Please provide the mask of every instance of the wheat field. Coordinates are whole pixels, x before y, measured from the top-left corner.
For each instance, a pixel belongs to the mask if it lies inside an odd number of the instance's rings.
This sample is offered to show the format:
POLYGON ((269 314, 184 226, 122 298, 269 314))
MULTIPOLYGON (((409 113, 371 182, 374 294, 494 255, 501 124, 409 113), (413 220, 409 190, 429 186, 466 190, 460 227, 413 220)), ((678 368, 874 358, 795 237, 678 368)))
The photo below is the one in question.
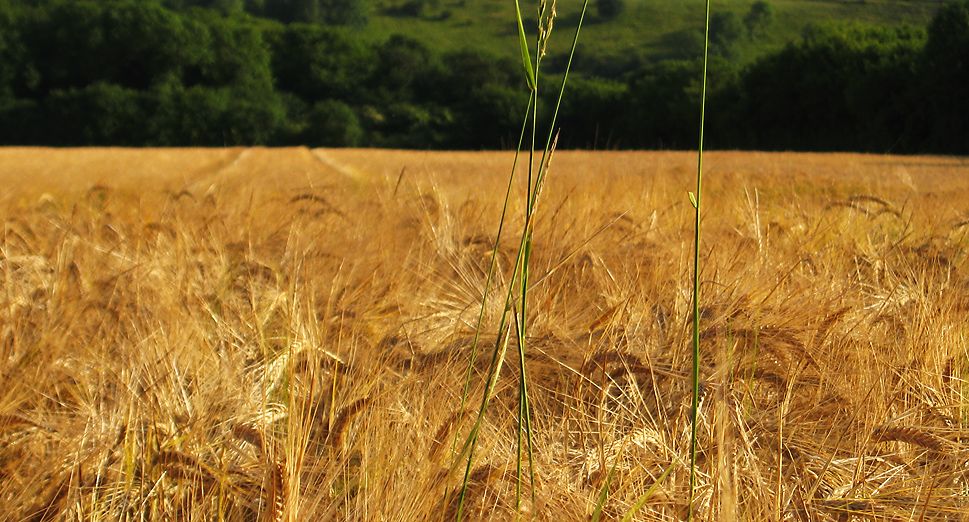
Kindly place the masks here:
MULTIPOLYGON (((454 520, 463 470, 452 457, 474 422, 474 408, 460 406, 465 374, 471 364, 470 405, 480 402, 491 351, 469 354, 492 254, 498 262, 497 296, 507 288, 517 237, 495 240, 512 154, 301 149, 54 149, 0 148, 0 278, 0 519, 18 521, 99 521, 454 520)), ((969 520, 968 325, 969 160, 959 158, 711 152, 706 157, 701 277, 702 394, 696 519, 712 521, 969 520)), ((589 520, 607 483, 603 520, 682 520, 689 507, 692 209, 687 196, 695 171, 695 154, 671 152, 557 152, 537 213, 526 365, 532 392, 535 481, 516 508, 517 354, 510 353, 481 433, 466 500, 465 520, 589 520)), ((501 300, 489 299, 481 343, 494 343, 501 300)), ((507 229, 520 230, 524 181, 518 172, 507 229)))

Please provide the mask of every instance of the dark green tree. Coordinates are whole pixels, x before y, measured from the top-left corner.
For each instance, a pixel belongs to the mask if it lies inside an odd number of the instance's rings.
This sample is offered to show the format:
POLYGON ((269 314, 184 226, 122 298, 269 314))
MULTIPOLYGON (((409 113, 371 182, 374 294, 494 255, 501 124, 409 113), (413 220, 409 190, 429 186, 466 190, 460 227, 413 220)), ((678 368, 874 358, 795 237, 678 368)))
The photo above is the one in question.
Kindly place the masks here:
MULTIPOLYGON (((687 149, 696 146, 696 128, 699 116, 696 109, 700 104, 702 59, 691 61, 668 61, 646 65, 627 79, 627 95, 624 101, 628 108, 620 120, 611 142, 620 141, 626 148, 687 149)), ((711 57, 708 66, 708 98, 735 83, 738 71, 734 63, 719 57, 711 57)), ((722 147, 720 138, 712 132, 705 138, 712 148, 722 147)), ((713 127, 719 110, 710 107, 707 122, 713 127)), ((607 131, 600 129, 600 134, 607 131)))
POLYGON ((646 65, 627 79, 628 107, 622 126, 631 130, 624 138, 634 142, 629 146, 656 149, 675 149, 695 146, 696 138, 697 108, 699 103, 699 83, 702 61, 666 61, 646 65))
POLYGON ((511 88, 524 88, 525 80, 520 70, 520 64, 511 59, 498 57, 479 50, 465 50, 446 54, 441 59, 442 67, 433 67, 424 72, 430 74, 432 70, 438 76, 430 86, 433 90, 429 92, 434 99, 447 104, 458 103, 476 89, 489 85, 498 85, 511 88))
POLYGON ((0 107, 0 145, 44 145, 49 143, 47 128, 48 124, 41 113, 41 105, 38 100, 23 98, 19 98, 6 101, 0 107))
POLYGON ((338 25, 361 26, 366 24, 368 20, 368 16, 369 6, 366 0, 320 0, 321 18, 323 23, 329 25, 338 25))
POLYGON ((520 131, 526 100, 523 77, 520 71, 520 63, 506 58, 498 58, 480 51, 470 50, 446 54, 442 59, 443 65, 440 75, 433 85, 432 100, 449 108, 451 116, 447 130, 447 147, 460 149, 507 148, 513 147, 520 131))
POLYGON ((142 92, 103 82, 97 82, 82 88, 52 91, 43 101, 39 111, 41 128, 31 130, 48 145, 65 146, 142 146, 146 138, 142 92))
POLYGON ((185 54, 190 47, 191 37, 178 16, 154 3, 129 1, 103 3, 83 1, 56 3, 44 9, 32 9, 23 16, 19 30, 25 56, 23 79, 19 91, 22 96, 42 97, 52 90, 78 89, 99 81, 135 89, 143 89, 170 76, 180 76, 182 67, 189 59, 185 54))
POLYGON ((617 18, 625 10, 625 0, 596 0, 595 5, 599 17, 603 19, 610 20, 617 18))
POLYGON ((162 5, 174 10, 179 11, 195 8, 213 9, 225 13, 235 13, 254 8, 261 8, 261 2, 254 5, 247 0, 162 0, 162 5))
POLYGON ((576 78, 569 81, 569 88, 564 96, 557 125, 561 128, 559 145, 565 148, 606 149, 632 145, 626 127, 628 109, 628 89, 625 84, 609 80, 576 78))
POLYGON ((260 15, 285 23, 314 23, 318 22, 318 3, 314 0, 303 1, 289 0, 267 0, 263 5, 260 15))
POLYGON ((904 144, 910 134, 906 127, 916 95, 913 66, 924 42, 924 32, 910 27, 882 28, 853 24, 829 24, 813 27, 801 42, 788 45, 780 52, 760 59, 745 72, 740 83, 742 106, 737 120, 730 123, 730 135, 737 139, 746 135, 747 142, 731 142, 731 146, 750 148, 827 151, 844 150, 878 150, 883 152, 911 147, 904 144))
POLYGON ((763 0, 758 0, 752 4, 747 14, 744 16, 743 21, 750 39, 754 40, 764 35, 772 24, 774 19, 774 11, 772 5, 763 0))
POLYGON ((46 96, 51 89, 81 88, 105 76, 104 62, 99 53, 103 46, 104 35, 100 28, 101 6, 92 2, 59 3, 46 9, 31 9, 21 19, 20 35, 26 52, 23 75, 24 84, 19 86, 20 96, 33 98, 46 96))
POLYGON ((277 96, 260 95, 244 88, 234 87, 215 87, 197 86, 186 88, 176 84, 158 86, 150 92, 151 113, 147 122, 149 137, 145 143, 154 146, 213 146, 262 145, 274 143, 286 128, 286 114, 281 99, 277 96))
POLYGON ((667 51, 665 58, 675 60, 685 60, 689 61, 702 57, 704 46, 704 35, 702 31, 694 29, 684 29, 682 30, 666 33, 661 37, 661 43, 667 51))
POLYGON ((262 15, 285 23, 303 23, 333 25, 362 25, 367 22, 369 6, 366 0, 264 0, 262 15))
POLYGON ((266 34, 272 54, 271 63, 276 88, 295 95, 310 104, 326 99, 338 99, 356 103, 361 97, 362 86, 372 72, 373 52, 344 30, 305 24, 291 24, 266 34))
POLYGON ((421 148, 439 148, 448 142, 448 134, 455 122, 453 110, 447 103, 441 101, 440 94, 446 75, 438 58, 422 42, 395 34, 385 42, 376 46, 372 72, 365 86, 364 102, 372 108, 364 122, 366 127, 370 130, 374 145, 394 147, 421 148))
POLYGON ((385 42, 376 46, 374 51, 372 72, 365 86, 366 96, 372 103, 387 106, 393 103, 424 101, 428 94, 436 91, 436 79, 441 76, 440 65, 427 47, 419 41, 400 35, 393 35, 385 42))
POLYGON ((740 16, 736 13, 732 12, 725 12, 711 14, 710 27, 710 52, 715 56, 719 56, 727 58, 734 57, 737 51, 736 48, 738 40, 745 34, 746 30, 740 16))
POLYGON ((190 13, 185 17, 190 21, 193 42, 197 43, 191 61, 194 65, 191 74, 185 74, 184 82, 187 86, 200 85, 215 87, 232 86, 243 88, 253 92, 265 92, 273 90, 273 84, 270 47, 264 40, 262 29, 252 20, 246 17, 226 17, 209 10, 197 10, 190 13))
POLYGON ((101 17, 100 32, 103 36, 103 46, 92 50, 100 56, 105 65, 104 80, 137 90, 143 90, 156 82, 165 80, 168 76, 179 77, 184 66, 191 61, 192 35, 183 24, 180 16, 153 3, 124 1, 105 5, 101 17))
POLYGON ((363 144, 365 134, 359 118, 353 108, 346 103, 336 100, 323 100, 313 105, 307 115, 305 128, 299 136, 300 143, 312 146, 343 147, 359 146, 363 144))
POLYGON ((928 151, 962 155, 969 154, 969 93, 969 10, 969 0, 947 4, 938 10, 928 28, 928 38, 922 58, 921 77, 924 87, 925 123, 923 132, 932 137, 926 147, 928 151))
POLYGON ((14 90, 17 73, 21 68, 22 56, 22 47, 20 43, 21 38, 17 30, 19 23, 19 11, 7 1, 1 1, 0 6, 0 64, 4 64, 0 69, 0 107, 13 102, 15 97, 14 90))

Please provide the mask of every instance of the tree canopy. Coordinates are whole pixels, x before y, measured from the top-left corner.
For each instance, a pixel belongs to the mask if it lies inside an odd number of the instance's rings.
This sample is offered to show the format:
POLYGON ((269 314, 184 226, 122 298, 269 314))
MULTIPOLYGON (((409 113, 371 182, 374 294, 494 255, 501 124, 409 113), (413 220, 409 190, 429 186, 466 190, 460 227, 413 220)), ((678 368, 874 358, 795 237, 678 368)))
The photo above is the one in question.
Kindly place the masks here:
MULTIPOLYGON (((0 144, 154 146, 287 144, 469 149, 514 147, 528 98, 519 63, 474 48, 438 55, 420 41, 392 34, 375 44, 362 41, 346 24, 365 23, 363 0, 8 0, 0 1, 0 144)), ((745 15, 721 13, 714 16, 708 117, 710 146, 723 148, 969 154, 969 98, 964 93, 969 77, 969 0, 943 5, 928 27, 885 27, 838 23, 810 27, 800 40, 741 68, 732 57, 736 43, 761 36, 774 17, 769 2, 756 1, 745 15)), ((655 62, 628 60, 610 77, 574 76, 561 107, 562 147, 617 148, 694 148, 700 65, 697 60, 695 31, 684 31, 680 59, 655 62)), ((559 77, 542 77, 544 85, 556 85, 559 77)), ((554 105, 554 98, 543 99, 540 110, 554 105)))

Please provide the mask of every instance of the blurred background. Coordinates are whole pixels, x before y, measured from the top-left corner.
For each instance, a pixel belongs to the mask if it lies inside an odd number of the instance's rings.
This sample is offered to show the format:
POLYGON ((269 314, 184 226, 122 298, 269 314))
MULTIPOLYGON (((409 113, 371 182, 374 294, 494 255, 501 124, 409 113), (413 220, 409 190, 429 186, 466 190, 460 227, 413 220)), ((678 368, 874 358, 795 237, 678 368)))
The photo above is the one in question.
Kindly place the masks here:
MULTIPOLYGON (((518 50, 514 0, 0 0, 0 145, 96 146, 179 146, 290 145, 467 150, 515 148, 528 97, 518 50)), ((713 7, 706 144, 713 149, 839 151, 969 155, 969 0, 718 0, 713 7)), ((561 127, 560 149, 686 149, 695 148, 703 45, 703 2, 699 0, 590 0, 557 127, 561 127)), ((550 115, 583 3, 562 0, 541 74, 542 111, 550 115)), ((534 32, 537 4, 522 2, 527 30, 534 32)))

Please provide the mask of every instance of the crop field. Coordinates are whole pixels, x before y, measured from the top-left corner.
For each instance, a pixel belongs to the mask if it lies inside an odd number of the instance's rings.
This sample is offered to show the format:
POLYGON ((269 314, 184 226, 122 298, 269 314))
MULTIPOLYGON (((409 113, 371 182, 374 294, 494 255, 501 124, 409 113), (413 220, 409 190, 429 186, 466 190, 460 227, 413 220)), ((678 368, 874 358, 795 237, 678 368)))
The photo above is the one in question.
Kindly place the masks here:
MULTIPOLYGON (((454 520, 466 462, 455 458, 477 417, 519 240, 526 172, 519 164, 502 241, 496 239, 513 154, 317 149, 72 149, 0 148, 0 519, 15 521, 153 521, 454 520), (474 361, 471 350, 492 256, 498 265, 474 361)), ((728 521, 969 520, 969 159, 837 154, 712 152, 706 154, 701 259, 701 391, 695 520, 728 521)), ((536 214, 525 360, 530 389, 534 479, 517 473, 519 352, 509 349, 481 430, 463 509, 464 520, 590 520, 599 505, 602 520, 683 520, 689 508, 693 209, 686 193, 694 187, 694 152, 557 152, 536 214)))

